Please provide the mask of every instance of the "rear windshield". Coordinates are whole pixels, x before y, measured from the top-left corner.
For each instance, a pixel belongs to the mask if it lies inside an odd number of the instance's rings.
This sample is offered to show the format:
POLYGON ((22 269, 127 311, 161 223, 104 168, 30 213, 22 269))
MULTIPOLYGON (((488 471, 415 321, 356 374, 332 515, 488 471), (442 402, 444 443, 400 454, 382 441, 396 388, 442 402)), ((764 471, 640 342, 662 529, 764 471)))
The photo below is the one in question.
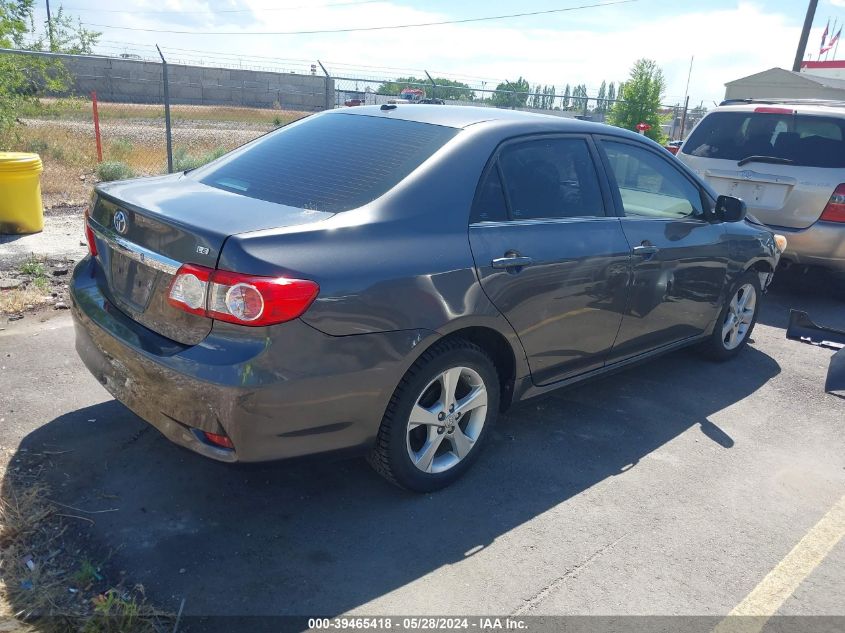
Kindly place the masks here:
POLYGON ((290 206, 329 212, 340 212, 367 204, 392 188, 453 137, 459 130, 441 126, 369 116, 336 114, 312 117, 270 134, 251 145, 197 172, 200 181, 207 185, 259 199, 290 206))
POLYGON ((750 156, 763 156, 789 160, 794 166, 834 168, 845 168, 845 119, 819 116, 749 112, 715 112, 705 117, 692 133, 682 148, 684 154, 701 157, 739 161, 750 156))

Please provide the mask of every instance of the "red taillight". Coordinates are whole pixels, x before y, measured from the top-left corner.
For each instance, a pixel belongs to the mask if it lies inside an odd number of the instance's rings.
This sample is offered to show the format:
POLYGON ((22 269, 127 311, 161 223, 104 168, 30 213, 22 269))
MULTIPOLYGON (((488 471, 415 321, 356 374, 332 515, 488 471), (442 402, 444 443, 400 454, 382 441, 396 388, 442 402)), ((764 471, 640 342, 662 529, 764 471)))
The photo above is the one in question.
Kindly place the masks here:
POLYGON ((211 443, 217 446, 228 449, 234 449, 234 445, 231 440, 225 435, 219 434, 203 431, 203 436, 211 443))
POLYGON ((787 108, 764 106, 755 108, 754 113, 783 114, 792 115, 796 113, 796 111, 792 109, 787 108))
POLYGON ((242 325, 263 326, 289 321, 302 315, 316 298, 320 288, 315 282, 308 280, 254 276, 207 268, 191 264, 185 264, 178 270, 169 290, 168 301, 171 305, 187 312, 242 325))
POLYGON ((838 186, 834 191, 820 217, 820 220, 832 222, 837 222, 841 223, 845 222, 845 183, 838 186))
POLYGON ((203 316, 206 314, 208 284, 213 270, 205 267, 186 264, 180 267, 170 286, 168 300, 170 304, 187 312, 203 316))
POLYGON ((84 225, 85 235, 89 253, 93 257, 97 257, 97 247, 94 234, 89 224, 89 211, 87 206, 84 211, 84 225))

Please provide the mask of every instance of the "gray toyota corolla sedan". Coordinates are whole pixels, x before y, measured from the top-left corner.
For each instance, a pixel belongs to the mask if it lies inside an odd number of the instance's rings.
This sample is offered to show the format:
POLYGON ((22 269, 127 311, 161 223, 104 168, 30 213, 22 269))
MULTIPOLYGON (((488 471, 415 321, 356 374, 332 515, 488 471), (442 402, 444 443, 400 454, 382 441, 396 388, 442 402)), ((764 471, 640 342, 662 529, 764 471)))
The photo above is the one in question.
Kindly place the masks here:
POLYGON ((516 402, 693 343, 715 359, 729 359, 746 345, 779 254, 772 233, 746 216, 743 202, 715 193, 662 148, 638 135, 600 124, 488 108, 385 104, 316 114, 258 139, 204 167, 186 173, 98 185, 88 211, 86 228, 90 253, 75 269, 71 292, 78 352, 90 370, 116 398, 178 444, 211 458, 229 462, 269 460, 333 451, 365 452, 376 469, 394 483, 418 491, 437 490, 459 477, 478 455, 499 412, 516 402))

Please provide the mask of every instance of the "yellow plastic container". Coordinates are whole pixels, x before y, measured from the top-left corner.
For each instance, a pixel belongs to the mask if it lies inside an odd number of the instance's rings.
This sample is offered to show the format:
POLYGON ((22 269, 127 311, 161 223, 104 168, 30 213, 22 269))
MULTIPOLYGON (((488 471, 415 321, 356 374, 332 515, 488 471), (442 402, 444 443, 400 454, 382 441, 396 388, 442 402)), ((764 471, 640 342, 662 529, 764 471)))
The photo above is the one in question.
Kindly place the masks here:
POLYGON ((40 176, 43 170, 42 162, 37 153, 0 152, 0 234, 23 234, 43 231, 43 212, 40 182, 40 176))

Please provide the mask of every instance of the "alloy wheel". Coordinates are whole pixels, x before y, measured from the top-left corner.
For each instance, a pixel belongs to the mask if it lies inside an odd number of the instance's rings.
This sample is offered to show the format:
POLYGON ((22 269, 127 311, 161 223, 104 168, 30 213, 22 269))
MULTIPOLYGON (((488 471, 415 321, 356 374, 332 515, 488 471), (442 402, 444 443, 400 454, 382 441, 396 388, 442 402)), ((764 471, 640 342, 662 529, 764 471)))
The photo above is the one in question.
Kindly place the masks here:
POLYGON ((730 350, 737 348, 746 337, 755 315, 757 296, 756 290, 752 284, 748 283, 741 286, 734 295, 729 305, 722 328, 722 341, 725 349, 730 350))
POLYGON ((468 367, 453 367, 442 372, 425 387, 413 406, 407 425, 406 440, 408 454, 415 467, 424 473, 440 473, 451 469, 468 455, 480 436, 487 417, 488 393, 483 380, 478 372, 468 367))

